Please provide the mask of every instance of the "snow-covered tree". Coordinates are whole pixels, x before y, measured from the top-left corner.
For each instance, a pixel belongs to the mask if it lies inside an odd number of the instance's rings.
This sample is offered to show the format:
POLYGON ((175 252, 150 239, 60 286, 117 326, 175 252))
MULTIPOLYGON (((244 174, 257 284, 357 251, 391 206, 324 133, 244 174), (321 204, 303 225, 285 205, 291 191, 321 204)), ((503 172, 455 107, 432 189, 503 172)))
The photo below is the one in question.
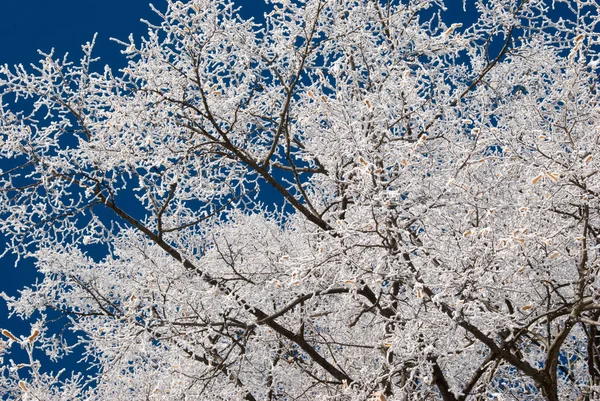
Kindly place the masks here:
POLYGON ((169 1, 144 39, 122 42, 129 65, 118 72, 94 67, 93 43, 86 44, 79 64, 47 53, 35 67, 0 67, 0 156, 14 166, 0 174, 0 229, 9 240, 6 250, 33 259, 44 279, 14 297, 3 296, 13 312, 23 317, 40 316, 29 333, 3 332, 2 355, 21 345, 30 361, 6 363, 0 370, 0 396, 36 400, 446 400, 588 400, 600 398, 600 111, 598 87, 600 32, 599 5, 596 0, 481 0, 463 5, 477 16, 471 24, 451 23, 442 0, 274 0, 263 21, 244 20, 230 0, 169 1), (35 354, 43 351, 56 361, 76 347, 96 374, 63 378, 38 365, 35 354), (59 314, 74 337, 48 329, 48 316, 59 314))

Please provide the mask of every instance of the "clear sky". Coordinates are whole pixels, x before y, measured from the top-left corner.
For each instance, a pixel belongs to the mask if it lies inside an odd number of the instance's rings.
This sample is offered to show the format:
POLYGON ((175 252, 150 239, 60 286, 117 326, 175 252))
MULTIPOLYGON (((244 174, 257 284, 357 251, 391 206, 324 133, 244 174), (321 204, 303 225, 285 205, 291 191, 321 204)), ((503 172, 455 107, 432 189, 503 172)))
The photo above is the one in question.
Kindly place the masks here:
MULTIPOLYGON (((54 47, 58 55, 68 52, 77 58, 82 44, 92 39, 94 33, 98 32, 96 54, 102 57, 102 64, 106 63, 118 67, 124 65, 125 58, 120 55, 121 46, 109 40, 110 36, 126 41, 130 32, 139 37, 146 33, 146 25, 139 20, 158 21, 157 17, 149 7, 150 0, 104 0, 100 1, 82 0, 34 0, 22 1, 0 0, 0 13, 2 20, 0 27, 0 64, 26 64, 37 61, 39 57, 36 50, 48 51, 54 47)), ((265 8, 264 0, 237 0, 243 7, 243 15, 261 14, 265 8)), ((165 9, 166 1, 159 0, 152 3, 159 9, 165 9)))
POLYGON ((142 34, 147 30, 139 18, 153 19, 153 14, 148 5, 148 0, 104 0, 100 1, 78 0, 69 0, 45 1, 41 0, 15 1, 3 0, 0 4, 0 13, 3 17, 0 26, 0 63, 16 64, 33 62, 39 59, 36 49, 47 51, 54 47, 58 54, 70 53, 77 58, 81 45, 92 38, 95 32, 98 32, 97 52, 105 62, 110 64, 116 61, 122 62, 119 52, 119 45, 109 41, 110 36, 126 40, 129 33, 142 34))

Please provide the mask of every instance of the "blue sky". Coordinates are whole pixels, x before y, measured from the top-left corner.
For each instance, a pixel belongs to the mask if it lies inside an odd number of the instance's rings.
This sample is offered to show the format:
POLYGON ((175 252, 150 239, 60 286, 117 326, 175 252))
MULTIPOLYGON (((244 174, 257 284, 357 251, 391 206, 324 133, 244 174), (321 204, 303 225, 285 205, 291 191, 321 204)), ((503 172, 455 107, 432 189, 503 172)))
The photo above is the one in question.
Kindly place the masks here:
POLYGON ((79 0, 62 0, 54 1, 30 0, 26 2, 14 1, 3 1, 0 7, 0 13, 4 16, 0 29, 0 63, 14 64, 19 63, 27 64, 39 60, 36 49, 47 51, 54 47, 58 54, 71 53, 75 58, 79 55, 81 45, 92 38, 95 32, 99 32, 96 50, 97 54, 101 56, 105 63, 122 65, 124 59, 119 55, 120 46, 108 39, 112 37, 126 39, 130 32, 139 35, 145 33, 146 28, 139 18, 155 19, 148 5, 148 0, 107 0, 99 1, 79 0))

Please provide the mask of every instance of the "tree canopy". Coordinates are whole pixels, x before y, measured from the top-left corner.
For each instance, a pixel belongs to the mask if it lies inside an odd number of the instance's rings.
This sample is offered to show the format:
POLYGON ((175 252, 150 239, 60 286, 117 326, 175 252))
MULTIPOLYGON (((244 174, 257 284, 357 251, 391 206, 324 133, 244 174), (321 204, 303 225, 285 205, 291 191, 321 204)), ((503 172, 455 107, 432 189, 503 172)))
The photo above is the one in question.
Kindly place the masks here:
POLYGON ((0 66, 0 157, 13 166, 0 174, 0 230, 8 239, 6 251, 31 258, 44 278, 15 297, 3 296, 13 312, 25 318, 37 315, 31 333, 1 332, 0 397, 32 400, 158 400, 162 399, 285 400, 588 400, 600 398, 600 209, 599 4, 594 0, 464 0, 475 16, 470 23, 449 22, 442 0, 274 0, 263 20, 244 19, 230 0, 167 1, 146 37, 122 43, 128 66, 120 71, 96 68, 92 43, 85 44, 79 63, 45 52, 37 66, 0 66), (77 346, 93 374, 64 377, 38 363, 37 352, 58 361, 77 346), (13 346, 27 350, 29 361, 8 360, 13 346), (47 328, 58 315, 65 332, 47 328))

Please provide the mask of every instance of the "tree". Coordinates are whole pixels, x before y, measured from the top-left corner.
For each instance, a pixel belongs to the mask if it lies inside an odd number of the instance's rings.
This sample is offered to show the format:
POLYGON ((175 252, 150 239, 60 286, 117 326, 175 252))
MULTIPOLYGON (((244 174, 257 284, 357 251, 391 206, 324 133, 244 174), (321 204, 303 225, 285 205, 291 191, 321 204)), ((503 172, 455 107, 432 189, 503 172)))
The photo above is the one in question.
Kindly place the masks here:
POLYGON ((33 68, 0 66, 0 155, 14 165, 0 177, 0 228, 9 239, 8 250, 34 260, 44 279, 15 298, 4 296, 13 312, 25 318, 40 313, 29 337, 4 331, 1 353, 20 343, 32 359, 19 368, 14 361, 2 368, 0 395, 14 399, 436 400, 588 400, 600 398, 600 310, 598 269, 600 224, 599 6, 596 1, 483 0, 476 3, 477 19, 468 25, 446 22, 441 1, 305 0, 275 2, 262 24, 243 19, 229 0, 199 0, 187 3, 169 1, 166 10, 141 42, 122 43, 130 63, 121 71, 97 71, 89 42, 78 65, 49 53, 33 68), (77 345, 96 374, 65 379, 40 368, 34 353, 43 351, 58 360, 77 345), (47 325, 56 313, 77 337, 75 345, 47 325))

